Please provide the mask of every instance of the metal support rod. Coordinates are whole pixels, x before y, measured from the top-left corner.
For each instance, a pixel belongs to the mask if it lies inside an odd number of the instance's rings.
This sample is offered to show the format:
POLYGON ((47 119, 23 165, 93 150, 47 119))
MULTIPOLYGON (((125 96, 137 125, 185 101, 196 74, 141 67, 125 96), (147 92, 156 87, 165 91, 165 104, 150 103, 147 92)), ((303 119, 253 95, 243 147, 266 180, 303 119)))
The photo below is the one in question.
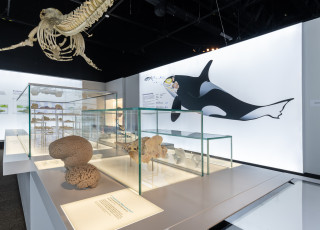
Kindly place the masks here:
POLYGON ((231 139, 231 169, 233 166, 233 149, 232 136, 231 139))
POLYGON ((142 178, 141 172, 142 174, 141 165, 141 159, 142 149, 142 145, 141 141, 142 143, 141 128, 141 111, 139 108, 138 113, 138 136, 139 140, 138 138, 139 146, 139 195, 143 194, 142 193, 141 186, 142 180, 141 176, 142 178))
POLYGON ((8 0, 7 9, 7 17, 9 17, 10 12, 11 0, 8 0))
POLYGON ((152 159, 152 173, 154 170, 154 161, 152 157, 151 161, 152 159))
POLYGON ((204 176, 204 171, 203 156, 203 112, 201 111, 200 115, 201 113, 201 157, 202 161, 201 176, 204 176))
POLYGON ((207 139, 207 175, 211 174, 210 173, 210 162, 209 147, 209 139, 207 139))

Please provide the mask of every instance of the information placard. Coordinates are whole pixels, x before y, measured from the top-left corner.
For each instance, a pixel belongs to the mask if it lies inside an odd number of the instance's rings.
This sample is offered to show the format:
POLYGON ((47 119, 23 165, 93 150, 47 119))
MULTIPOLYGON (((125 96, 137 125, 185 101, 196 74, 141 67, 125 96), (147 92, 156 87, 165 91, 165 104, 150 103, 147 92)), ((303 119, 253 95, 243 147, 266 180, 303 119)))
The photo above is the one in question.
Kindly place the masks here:
POLYGON ((82 230, 93 229, 97 230, 118 229, 129 225, 164 211, 162 209, 140 196, 129 189, 125 189, 117 191, 67 204, 61 205, 61 207, 75 230, 82 230))

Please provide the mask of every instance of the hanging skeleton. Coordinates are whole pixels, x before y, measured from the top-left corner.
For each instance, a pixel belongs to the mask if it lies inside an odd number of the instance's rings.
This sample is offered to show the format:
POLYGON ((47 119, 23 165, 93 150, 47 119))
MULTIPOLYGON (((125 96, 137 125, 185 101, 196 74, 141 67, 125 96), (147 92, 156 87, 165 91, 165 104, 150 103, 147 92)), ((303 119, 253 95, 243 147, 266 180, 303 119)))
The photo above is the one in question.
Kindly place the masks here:
POLYGON ((33 43, 37 41, 47 57, 53 60, 60 61, 72 61, 74 56, 80 56, 84 58, 87 63, 95 69, 100 70, 85 54, 85 43, 81 32, 85 31, 93 25, 107 10, 113 4, 113 0, 88 0, 75 10, 67 15, 63 15, 59 10, 52 8, 45 9, 41 11, 40 16, 41 21, 38 26, 31 31, 26 40, 18 44, 6 48, 0 49, 0 51, 11 50, 20 47, 29 46, 33 47, 33 43))

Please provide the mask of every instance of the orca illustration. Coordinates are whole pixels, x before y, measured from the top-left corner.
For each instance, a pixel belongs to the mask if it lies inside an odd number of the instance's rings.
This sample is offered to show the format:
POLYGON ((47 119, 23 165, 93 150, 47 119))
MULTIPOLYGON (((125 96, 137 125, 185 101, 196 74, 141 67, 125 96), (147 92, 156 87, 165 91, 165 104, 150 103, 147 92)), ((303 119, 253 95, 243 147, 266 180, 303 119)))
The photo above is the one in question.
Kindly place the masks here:
MULTIPOLYGON (((189 110, 202 110, 204 115, 212 117, 245 121, 256 119, 266 116, 277 119, 279 119, 287 103, 295 98, 292 98, 284 100, 271 104, 263 106, 258 106, 244 102, 231 95, 216 85, 210 82, 208 75, 209 70, 213 60, 210 60, 205 67, 199 77, 193 77, 181 75, 176 75, 168 77, 163 83, 163 85, 166 89, 174 98, 172 109, 181 109, 182 106, 189 110)), ((171 113, 171 119, 174 123, 179 117, 180 113, 171 113)))

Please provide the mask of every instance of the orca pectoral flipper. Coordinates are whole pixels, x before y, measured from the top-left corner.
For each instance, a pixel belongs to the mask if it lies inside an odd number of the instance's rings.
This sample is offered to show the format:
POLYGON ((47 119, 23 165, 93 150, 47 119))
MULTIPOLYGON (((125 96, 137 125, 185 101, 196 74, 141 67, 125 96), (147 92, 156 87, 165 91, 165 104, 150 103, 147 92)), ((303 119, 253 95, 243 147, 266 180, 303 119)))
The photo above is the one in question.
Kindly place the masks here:
MULTIPOLYGON (((179 98, 178 97, 177 95, 174 99, 172 106, 172 109, 175 110, 181 110, 181 102, 179 98)), ((180 114, 181 113, 172 112, 171 115, 171 121, 174 122, 179 118, 180 114)))

